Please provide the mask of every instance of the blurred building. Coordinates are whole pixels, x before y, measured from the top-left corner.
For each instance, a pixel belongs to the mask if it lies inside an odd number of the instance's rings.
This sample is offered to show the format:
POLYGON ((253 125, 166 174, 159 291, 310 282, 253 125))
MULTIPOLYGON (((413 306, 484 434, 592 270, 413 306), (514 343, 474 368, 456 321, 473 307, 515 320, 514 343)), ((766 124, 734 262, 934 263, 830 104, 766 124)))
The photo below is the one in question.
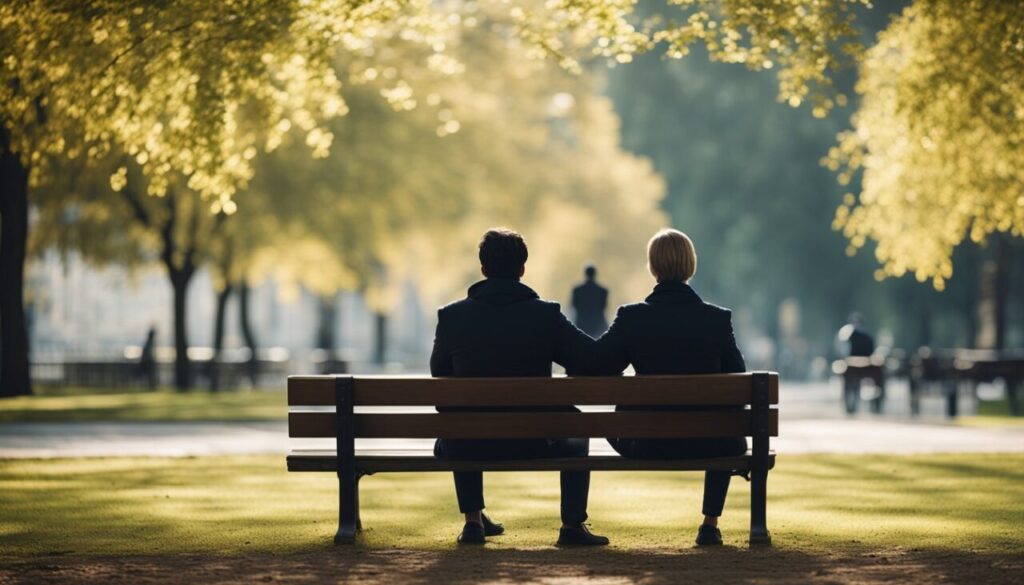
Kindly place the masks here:
MULTIPOLYGON (((114 359, 122 355, 126 346, 141 345, 150 326, 158 328, 157 346, 173 347, 172 292, 164 271, 156 267, 132 272, 120 267, 92 267, 73 254, 63 259, 56 253, 49 253, 29 264, 26 296, 33 359, 45 360, 78 359, 114 359)), ((320 314, 318 297, 308 292, 285 296, 276 282, 270 279, 250 289, 250 320, 260 347, 282 347, 290 350, 297 368, 308 372, 307 356, 314 347, 320 314)), ((396 308, 387 321, 388 361, 410 370, 425 370, 433 331, 419 302, 414 283, 407 283, 396 308)), ((373 316, 357 293, 341 293, 333 325, 339 351, 356 364, 370 361, 375 332, 373 316)), ((189 287, 187 323, 190 346, 205 347, 212 345, 216 298, 210 273, 203 269, 197 273, 189 287)), ((233 294, 226 310, 225 348, 244 347, 240 328, 237 296, 233 294)))

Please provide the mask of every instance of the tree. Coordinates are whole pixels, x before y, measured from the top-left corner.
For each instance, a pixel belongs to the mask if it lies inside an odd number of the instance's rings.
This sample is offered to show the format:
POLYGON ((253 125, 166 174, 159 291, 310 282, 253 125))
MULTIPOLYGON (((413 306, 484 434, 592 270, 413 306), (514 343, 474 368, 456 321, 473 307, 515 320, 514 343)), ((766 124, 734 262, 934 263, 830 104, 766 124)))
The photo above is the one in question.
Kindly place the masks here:
POLYGON ((979 245, 996 233, 1024 236, 1024 43, 1024 9, 1019 3, 939 0, 916 0, 881 34, 862 62, 857 90, 862 99, 851 130, 840 135, 839 144, 831 152, 826 164, 838 171, 841 185, 862 174, 860 194, 848 193, 835 216, 835 226, 850 239, 850 254, 870 241, 876 242, 875 256, 881 265, 876 277, 912 275, 941 289, 953 274, 953 249, 967 238, 979 245))
POLYGON ((417 61, 398 42, 380 48, 394 57, 363 78, 350 79, 347 97, 352 113, 330 124, 336 139, 328 158, 314 161, 287 147, 260 159, 260 169, 237 216, 265 204, 286 247, 269 238, 254 256, 251 279, 273 273, 279 281, 300 283, 315 294, 329 297, 339 290, 361 290, 373 311, 385 319, 410 278, 427 306, 448 301, 479 275, 473 246, 485 228, 508 223, 524 231, 539 251, 530 265, 530 281, 546 294, 563 297, 585 261, 593 258, 618 277, 614 291, 617 300, 634 299, 649 286, 643 263, 643 242, 665 221, 657 206, 664 188, 647 163, 623 152, 617 142, 618 126, 608 101, 598 96, 599 76, 571 75, 549 62, 521 59, 521 47, 490 32, 503 22, 501 14, 480 9, 470 23, 466 17, 448 41, 448 55, 462 65, 456 75, 400 70, 417 61), (394 92, 384 81, 389 75, 409 80, 406 92, 394 92), (418 102, 416 109, 406 109, 408 99, 418 102))
POLYGON ((743 65, 754 71, 774 69, 778 71, 779 97, 795 107, 809 101, 816 117, 822 117, 837 103, 833 82, 835 73, 854 63, 863 50, 855 23, 857 9, 871 5, 868 0, 769 0, 755 3, 744 0, 668 0, 652 9, 633 0, 552 0, 538 9, 527 3, 510 8, 510 12, 518 23, 521 35, 532 42, 539 52, 557 55, 565 67, 574 68, 573 48, 589 44, 594 54, 619 63, 630 63, 637 54, 663 45, 668 57, 678 59, 687 56, 695 46, 703 47, 712 60, 743 65))
POLYGON ((164 268, 173 292, 173 317, 175 350, 175 384, 180 389, 191 388, 193 373, 188 358, 188 339, 186 311, 189 286, 200 267, 209 261, 212 250, 221 237, 228 215, 224 213, 210 214, 208 201, 198 193, 179 184, 170 185, 161 197, 145 195, 146 180, 136 165, 118 167, 124 160, 110 156, 106 161, 74 164, 66 163, 60 166, 62 177, 35 189, 36 215, 31 247, 37 254, 54 247, 63 253, 76 252, 87 262, 97 265, 116 263, 132 268, 155 262, 164 268), (118 168, 111 181, 107 168, 118 168))
POLYGON ((261 148, 273 149, 293 125, 302 130, 314 154, 325 154, 332 137, 319 123, 346 112, 331 64, 338 47, 365 52, 377 35, 404 33, 407 38, 434 45, 440 24, 430 17, 429 2, 415 0, 401 4, 385 0, 356 4, 329 1, 271 0, 188 1, 163 4, 101 0, 86 3, 69 0, 17 0, 0 5, 0 149, 4 245, 0 250, 2 369, 0 373, 0 393, 10 395, 30 392, 26 335, 21 295, 30 186, 47 181, 55 160, 103 157, 114 151, 131 156, 144 172, 148 194, 163 195, 177 180, 222 208, 252 175, 251 161, 261 148))

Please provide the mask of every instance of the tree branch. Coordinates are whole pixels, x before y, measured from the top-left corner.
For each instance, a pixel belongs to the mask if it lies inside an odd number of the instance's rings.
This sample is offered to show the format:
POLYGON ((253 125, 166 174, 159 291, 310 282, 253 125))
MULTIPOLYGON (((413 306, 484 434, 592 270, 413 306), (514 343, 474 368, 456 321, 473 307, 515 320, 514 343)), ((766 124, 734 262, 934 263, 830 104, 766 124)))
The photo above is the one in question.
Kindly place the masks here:
POLYGON ((138 195, 132 188, 127 185, 121 189, 121 192, 132 209, 135 219, 139 221, 144 227, 152 227, 152 219, 148 211, 145 207, 138 195))

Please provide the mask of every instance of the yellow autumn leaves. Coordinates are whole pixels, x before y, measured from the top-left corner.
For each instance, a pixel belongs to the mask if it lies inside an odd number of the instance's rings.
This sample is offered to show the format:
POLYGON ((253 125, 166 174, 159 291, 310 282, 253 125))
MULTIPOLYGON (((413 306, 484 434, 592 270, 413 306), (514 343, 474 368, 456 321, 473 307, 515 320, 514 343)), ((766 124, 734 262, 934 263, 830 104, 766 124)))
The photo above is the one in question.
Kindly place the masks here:
POLYGON ((848 236, 853 250, 875 241, 875 254, 882 267, 877 276, 901 276, 908 273, 941 289, 953 273, 952 250, 967 237, 979 244, 995 231, 1024 236, 1024 12, 1016 2, 918 0, 890 24, 864 58, 857 90, 861 95, 861 105, 853 120, 853 128, 843 135, 824 163, 839 172, 840 183, 847 184, 858 173, 862 182, 859 196, 848 195, 836 214, 834 226, 848 236))

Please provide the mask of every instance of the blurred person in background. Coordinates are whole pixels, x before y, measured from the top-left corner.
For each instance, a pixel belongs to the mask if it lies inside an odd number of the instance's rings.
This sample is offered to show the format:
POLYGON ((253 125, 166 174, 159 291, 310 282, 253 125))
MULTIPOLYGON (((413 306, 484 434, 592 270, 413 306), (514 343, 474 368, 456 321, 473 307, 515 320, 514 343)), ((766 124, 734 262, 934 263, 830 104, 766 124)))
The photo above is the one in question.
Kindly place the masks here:
POLYGON ((847 324, 841 327, 837 335, 837 351, 841 357, 870 357, 875 351, 875 342, 873 337, 863 324, 864 319, 860 313, 854 312, 849 316, 847 324))
POLYGON ((596 282, 597 268, 592 264, 587 264, 584 269, 585 281, 573 289, 572 296, 572 305, 574 312, 574 322, 577 327, 591 337, 596 339, 607 330, 608 326, 605 314, 607 304, 608 290, 596 282))
POLYGON ((155 390, 157 385, 157 365, 155 355, 155 343, 157 332, 155 326, 150 326, 143 346, 141 350, 139 365, 139 375, 145 380, 148 389, 155 390))

